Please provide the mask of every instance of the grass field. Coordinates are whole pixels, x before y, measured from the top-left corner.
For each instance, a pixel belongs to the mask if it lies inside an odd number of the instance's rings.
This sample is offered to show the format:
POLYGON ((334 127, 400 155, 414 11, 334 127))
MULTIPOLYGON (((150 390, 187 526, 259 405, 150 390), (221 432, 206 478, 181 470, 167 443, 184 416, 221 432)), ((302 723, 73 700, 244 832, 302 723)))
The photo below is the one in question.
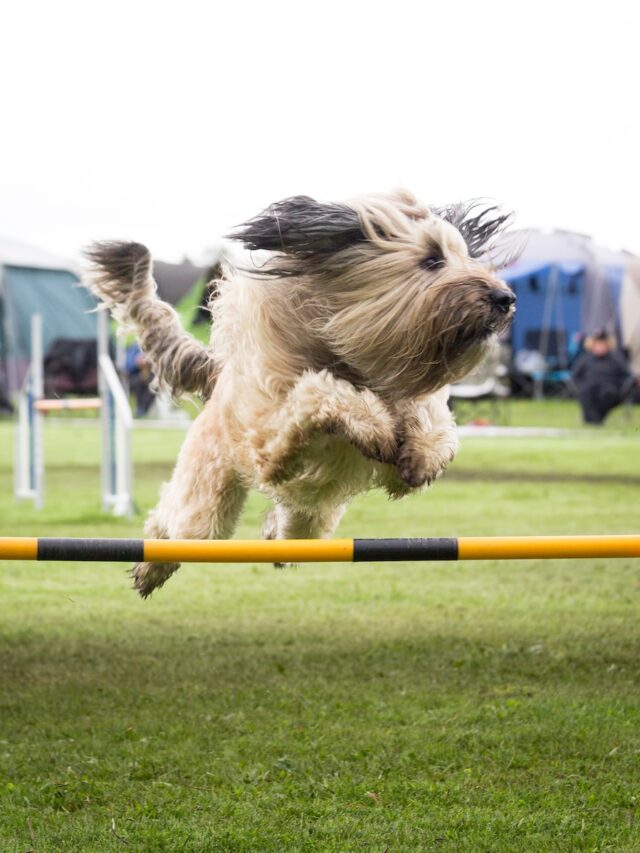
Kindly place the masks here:
MULTIPOLYGON (((307 566, 282 572, 267 566, 185 567, 146 603, 135 597, 122 566, 7 563, 0 566, 0 851, 476 851, 640 851, 640 586, 638 562, 619 560, 307 566)), ((396 504, 374 493, 355 502, 339 529, 346 536, 639 532, 640 434, 632 420, 624 432, 583 430, 565 437, 537 439, 466 439, 449 475, 426 494, 396 504)), ((92 428, 47 427, 47 507, 42 513, 14 503, 11 493, 11 430, 0 423, 0 535, 137 536, 142 521, 114 520, 98 511, 98 435, 92 428)), ((144 511, 150 506, 183 438, 180 433, 141 431, 135 434, 137 500, 144 511)), ((249 503, 238 535, 256 537, 265 502, 258 494, 249 503)), ((541 418, 539 407, 513 407, 510 421, 521 423, 541 418)), ((564 408, 562 425, 577 425, 576 410, 564 408)))

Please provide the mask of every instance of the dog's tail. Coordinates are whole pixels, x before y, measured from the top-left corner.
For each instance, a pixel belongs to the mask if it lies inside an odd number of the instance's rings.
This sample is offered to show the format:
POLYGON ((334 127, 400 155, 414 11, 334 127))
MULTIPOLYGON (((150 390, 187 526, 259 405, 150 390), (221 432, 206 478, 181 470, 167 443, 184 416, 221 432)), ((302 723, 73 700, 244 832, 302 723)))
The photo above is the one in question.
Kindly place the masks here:
POLYGON ((219 368, 208 348, 197 341, 185 331, 175 310, 157 296, 157 286, 152 275, 152 261, 149 249, 138 243, 109 241, 95 243, 85 252, 90 264, 86 284, 109 308, 116 319, 125 326, 133 327, 139 339, 141 349, 149 360, 154 374, 156 387, 168 390, 175 398, 183 393, 195 393, 206 399, 210 396, 219 373, 219 368))

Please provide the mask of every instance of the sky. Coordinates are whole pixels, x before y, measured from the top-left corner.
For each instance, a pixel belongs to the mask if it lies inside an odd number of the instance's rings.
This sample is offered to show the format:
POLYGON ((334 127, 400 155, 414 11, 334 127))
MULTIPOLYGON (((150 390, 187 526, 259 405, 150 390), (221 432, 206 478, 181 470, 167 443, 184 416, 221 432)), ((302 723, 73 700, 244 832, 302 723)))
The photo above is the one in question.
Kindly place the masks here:
POLYGON ((331 201, 405 186, 428 204, 489 196, 515 211, 517 227, 565 228, 591 234, 605 246, 640 252, 639 180, 640 142, 640 4, 635 0, 584 0, 393 2, 349 0, 315 2, 161 2, 103 0, 0 0, 0 234, 75 258, 92 239, 120 238, 144 241, 158 258, 203 260, 224 234, 277 199, 300 193, 331 201))

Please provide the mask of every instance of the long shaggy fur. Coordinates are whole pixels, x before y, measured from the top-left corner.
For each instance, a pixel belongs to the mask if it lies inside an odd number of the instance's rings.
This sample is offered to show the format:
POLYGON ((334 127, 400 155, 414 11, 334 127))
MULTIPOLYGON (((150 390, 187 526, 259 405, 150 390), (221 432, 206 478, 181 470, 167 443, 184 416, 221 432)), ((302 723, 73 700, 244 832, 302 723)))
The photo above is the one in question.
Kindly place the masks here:
MULTIPOLYGON (((448 384, 468 373, 483 357, 493 338, 507 327, 514 307, 511 292, 482 261, 508 217, 495 210, 459 205, 431 211, 404 190, 386 195, 371 195, 344 203, 321 203, 303 195, 283 200, 235 230, 231 237, 261 256, 242 268, 228 269, 217 285, 212 311, 212 336, 209 348, 198 344, 181 330, 175 312, 156 297, 148 251, 138 244, 99 243, 88 253, 92 266, 90 285, 121 319, 133 324, 161 382, 175 394, 195 390, 210 398, 189 431, 174 471, 145 527, 148 537, 187 538, 225 538, 232 535, 248 489, 257 486, 274 501, 262 534, 269 538, 330 537, 350 500, 360 492, 379 486, 395 499, 427 485, 440 475, 457 450, 457 431, 447 405, 448 384)), ((145 598, 177 569, 177 564, 141 564, 134 567, 135 586, 145 598)))

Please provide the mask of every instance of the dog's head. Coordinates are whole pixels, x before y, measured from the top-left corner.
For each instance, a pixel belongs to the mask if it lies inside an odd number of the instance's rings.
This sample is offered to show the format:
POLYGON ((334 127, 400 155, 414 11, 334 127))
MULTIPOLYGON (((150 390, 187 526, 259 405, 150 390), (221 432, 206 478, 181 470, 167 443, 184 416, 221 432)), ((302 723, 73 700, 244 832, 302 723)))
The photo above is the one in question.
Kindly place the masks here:
POLYGON ((273 254, 255 271, 262 276, 292 279, 289 285, 297 295, 304 332, 322 340, 340 365, 372 389, 394 399, 432 391, 467 374, 483 357, 492 338, 507 328, 514 310, 514 293, 491 271, 487 258, 494 240, 510 218, 496 209, 475 203, 430 209, 419 204, 410 193, 399 191, 387 195, 369 196, 341 204, 324 204, 302 195, 276 203, 230 235, 251 250, 267 250, 273 254))

